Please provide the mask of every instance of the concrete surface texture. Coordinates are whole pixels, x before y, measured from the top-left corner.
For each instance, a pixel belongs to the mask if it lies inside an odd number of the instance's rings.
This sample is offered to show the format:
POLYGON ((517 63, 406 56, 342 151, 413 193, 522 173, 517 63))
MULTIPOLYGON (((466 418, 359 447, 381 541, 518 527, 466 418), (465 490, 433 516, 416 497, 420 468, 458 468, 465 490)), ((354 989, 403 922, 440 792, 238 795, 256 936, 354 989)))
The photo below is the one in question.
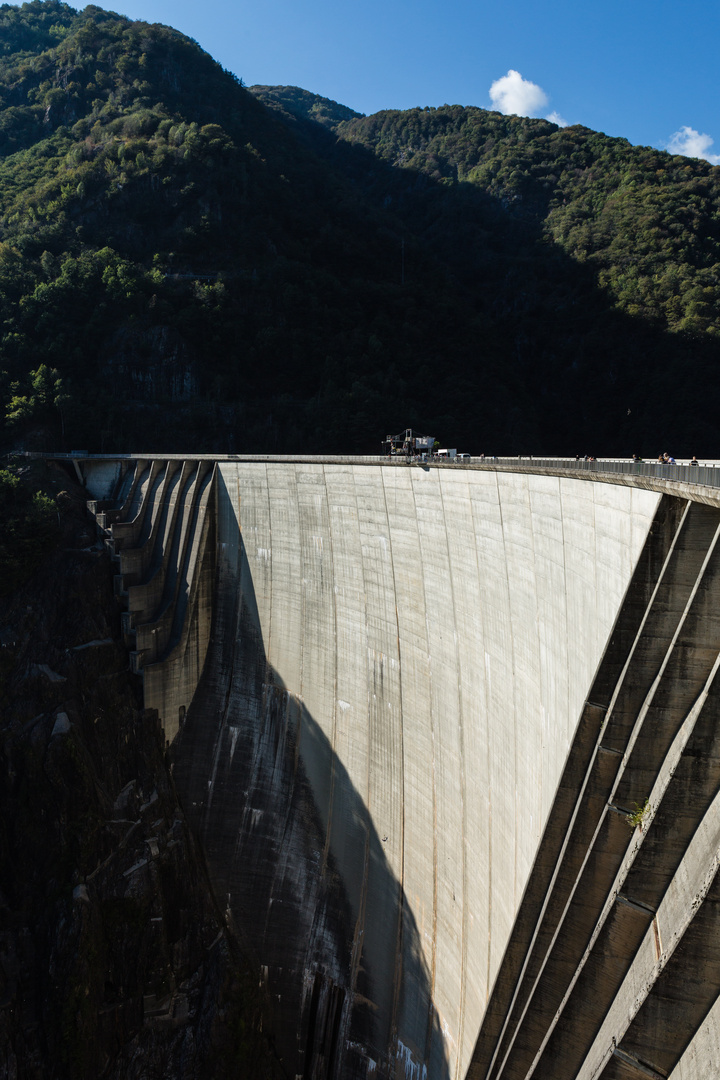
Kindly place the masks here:
POLYGON ((424 468, 377 462, 148 460, 92 465, 97 502, 92 505, 118 560, 117 590, 134 666, 144 674, 146 702, 159 710, 172 748, 176 784, 207 861, 217 899, 263 976, 276 1046, 287 1075, 308 1080, 397 1076, 409 1080, 568 1080, 572 1078, 704 1080, 717 1074, 720 979, 720 727, 717 723, 720 657, 720 511, 703 485, 679 487, 625 476, 618 483, 541 467, 424 468))
POLYGON ((218 466, 217 509, 218 590, 215 627, 206 670, 175 749, 175 777, 202 841, 218 895, 257 948, 277 1008, 277 1029, 290 1074, 327 1076, 311 1060, 337 1057, 339 1075, 464 1076, 588 690, 661 498, 654 493, 572 479, 481 472, 354 466, 223 463, 218 466))

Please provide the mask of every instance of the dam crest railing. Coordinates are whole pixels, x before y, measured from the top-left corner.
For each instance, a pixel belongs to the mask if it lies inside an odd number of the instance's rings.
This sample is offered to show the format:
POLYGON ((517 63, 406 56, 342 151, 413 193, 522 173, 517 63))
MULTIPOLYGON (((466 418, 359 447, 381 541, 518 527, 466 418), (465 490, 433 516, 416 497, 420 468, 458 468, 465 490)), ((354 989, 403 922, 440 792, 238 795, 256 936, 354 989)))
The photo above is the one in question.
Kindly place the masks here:
POLYGON ((692 465, 686 461, 670 464, 653 461, 613 457, 591 458, 560 457, 473 455, 462 460, 435 457, 429 460, 402 456, 322 454, 175 454, 146 453, 97 454, 76 451, 61 453, 25 452, 25 457, 72 462, 81 483, 86 483, 93 466, 97 468, 115 463, 142 461, 183 462, 187 461, 307 464, 343 464, 372 466, 385 465, 402 468, 478 469, 574 476, 647 488, 715 504, 720 502, 720 459, 705 459, 702 464, 692 465))

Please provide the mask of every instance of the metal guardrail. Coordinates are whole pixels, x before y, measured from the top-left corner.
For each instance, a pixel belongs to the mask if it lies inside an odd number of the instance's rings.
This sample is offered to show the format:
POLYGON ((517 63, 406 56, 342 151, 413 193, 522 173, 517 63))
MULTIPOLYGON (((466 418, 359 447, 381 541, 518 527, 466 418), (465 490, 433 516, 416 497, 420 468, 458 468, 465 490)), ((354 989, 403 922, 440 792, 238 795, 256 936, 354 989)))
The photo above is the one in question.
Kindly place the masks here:
POLYGON ((525 456, 473 456, 461 462, 445 458, 432 458, 428 462, 402 456, 366 455, 348 455, 184 454, 127 453, 117 454, 20 452, 15 456, 84 462, 115 460, 197 460, 294 463, 357 464, 375 465, 382 464, 398 466, 417 465, 446 468, 471 467, 532 470, 545 471, 549 473, 561 471, 585 475, 592 474, 632 476, 716 488, 720 488, 720 460, 707 461, 698 465, 683 463, 671 465, 653 461, 634 461, 629 459, 605 458, 592 460, 525 456))
POLYGON ((542 458, 517 456, 513 457, 472 458, 471 463, 478 463, 492 466, 534 468, 550 471, 565 470, 576 471, 582 474, 594 473, 627 475, 701 485, 711 487, 720 487, 720 461, 707 462, 701 465, 679 464, 672 465, 653 461, 635 461, 624 459, 605 459, 587 460, 571 458, 542 458))

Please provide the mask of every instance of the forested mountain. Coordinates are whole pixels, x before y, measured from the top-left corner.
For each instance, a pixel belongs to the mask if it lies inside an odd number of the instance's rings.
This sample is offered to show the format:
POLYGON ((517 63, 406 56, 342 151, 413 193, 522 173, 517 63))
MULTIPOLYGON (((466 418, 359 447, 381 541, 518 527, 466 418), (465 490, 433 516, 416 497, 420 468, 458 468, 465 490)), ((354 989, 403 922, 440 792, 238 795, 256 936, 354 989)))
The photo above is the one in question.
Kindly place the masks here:
POLYGON ((577 263, 589 262, 599 285, 605 288, 621 311, 640 316, 668 330, 709 335, 716 343, 720 338, 720 172, 711 164, 642 147, 579 127, 560 129, 547 121, 508 117, 478 109, 455 107, 382 114, 337 125, 339 133, 354 144, 366 146, 390 165, 416 170, 438 182, 454 185, 470 184, 498 200, 517 219, 542 225, 544 238, 555 243, 577 263))
POLYGON ((410 424, 475 452, 715 453, 719 399, 720 265, 720 171, 709 164, 639 147, 589 131, 458 106, 361 116, 344 106, 293 87, 244 87, 193 42, 170 28, 134 22, 91 5, 80 12, 54 0, 36 0, 21 7, 0 6, 0 401, 4 418, 2 447, 235 451, 378 451, 381 436, 410 424))

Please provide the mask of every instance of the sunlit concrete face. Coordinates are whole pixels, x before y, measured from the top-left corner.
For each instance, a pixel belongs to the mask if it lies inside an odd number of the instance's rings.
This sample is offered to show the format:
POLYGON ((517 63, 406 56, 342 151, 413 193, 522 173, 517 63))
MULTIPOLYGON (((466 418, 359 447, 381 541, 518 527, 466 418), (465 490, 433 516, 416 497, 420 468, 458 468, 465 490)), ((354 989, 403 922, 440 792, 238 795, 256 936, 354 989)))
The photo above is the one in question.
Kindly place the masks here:
POLYGON ((224 462, 218 465, 217 510, 218 579, 214 629, 203 679, 177 743, 175 776, 203 843, 216 892, 264 967, 282 1052, 290 1075, 464 1077, 583 704, 661 497, 652 492, 579 479, 478 471, 377 466, 224 462))

